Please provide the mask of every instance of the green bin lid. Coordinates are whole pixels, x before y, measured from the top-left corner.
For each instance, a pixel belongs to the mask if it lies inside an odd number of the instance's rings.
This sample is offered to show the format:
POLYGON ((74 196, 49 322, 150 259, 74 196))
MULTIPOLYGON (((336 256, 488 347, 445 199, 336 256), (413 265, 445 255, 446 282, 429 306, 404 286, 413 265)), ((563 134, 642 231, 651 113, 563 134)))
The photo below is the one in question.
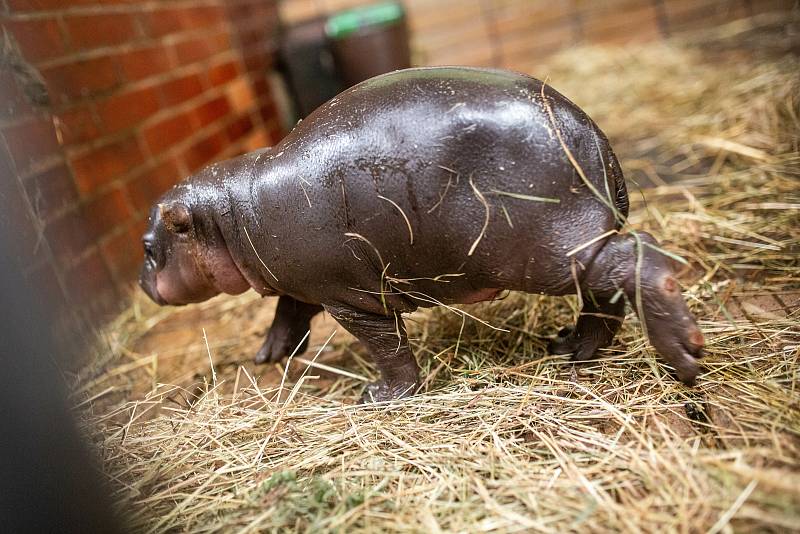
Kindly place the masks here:
POLYGON ((397 22, 403 18, 404 14, 402 6, 397 2, 386 2, 384 3, 350 9, 331 16, 328 20, 325 27, 326 33, 329 38, 338 39, 345 37, 361 29, 371 27, 389 25, 397 22))

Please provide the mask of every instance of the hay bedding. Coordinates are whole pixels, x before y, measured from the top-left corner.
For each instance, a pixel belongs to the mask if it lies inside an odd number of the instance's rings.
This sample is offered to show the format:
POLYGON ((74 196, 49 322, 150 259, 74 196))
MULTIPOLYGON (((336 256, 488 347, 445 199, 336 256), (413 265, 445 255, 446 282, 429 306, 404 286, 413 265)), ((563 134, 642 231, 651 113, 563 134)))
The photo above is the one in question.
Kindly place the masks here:
POLYGON ((698 388, 688 389, 671 379, 646 344, 637 320, 630 312, 618 339, 602 360, 580 367, 545 354, 546 337, 576 318, 576 300, 512 295, 498 302, 465 307, 473 316, 510 332, 499 332, 444 308, 411 314, 408 330, 426 379, 426 392, 401 403, 367 409, 353 406, 365 379, 375 378, 361 347, 328 317, 315 319, 310 352, 287 368, 254 368, 250 362, 273 311, 255 297, 222 298, 186 309, 158 309, 140 297, 105 333, 95 361, 75 382, 83 421, 103 457, 117 503, 135 529, 155 531, 422 531, 426 532, 531 531, 786 531, 800 528, 800 286, 798 252, 800 233, 800 61, 796 55, 742 50, 730 43, 776 41, 775 28, 754 34, 747 25, 733 25, 720 34, 702 36, 708 46, 693 49, 676 42, 623 49, 585 48, 557 56, 547 70, 553 84, 585 108, 610 135, 629 176, 663 185, 640 193, 631 187, 633 228, 648 230, 692 264, 682 277, 688 301, 707 337, 708 354, 698 388), (310 360, 330 367, 308 367, 310 360))

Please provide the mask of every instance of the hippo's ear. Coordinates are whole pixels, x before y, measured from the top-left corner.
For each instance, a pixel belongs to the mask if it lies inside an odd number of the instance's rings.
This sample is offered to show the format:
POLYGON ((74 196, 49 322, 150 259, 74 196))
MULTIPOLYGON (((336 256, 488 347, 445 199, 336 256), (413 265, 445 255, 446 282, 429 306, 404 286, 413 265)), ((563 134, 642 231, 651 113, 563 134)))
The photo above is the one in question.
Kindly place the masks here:
POLYGON ((192 223, 192 216, 188 207, 182 203, 176 202, 165 204, 159 204, 159 209, 162 220, 165 226, 169 231, 177 233, 186 233, 191 229, 192 223))

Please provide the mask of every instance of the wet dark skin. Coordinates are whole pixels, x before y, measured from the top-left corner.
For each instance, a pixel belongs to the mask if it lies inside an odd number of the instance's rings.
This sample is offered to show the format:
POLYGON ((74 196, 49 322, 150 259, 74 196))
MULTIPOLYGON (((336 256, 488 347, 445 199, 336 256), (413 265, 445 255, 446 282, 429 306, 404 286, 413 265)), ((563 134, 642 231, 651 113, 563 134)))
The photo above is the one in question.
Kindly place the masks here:
POLYGON ((413 395, 420 384, 419 370, 408 344, 402 315, 419 307, 490 300, 503 290, 559 295, 580 293, 584 307, 575 327, 565 328, 551 343, 551 351, 585 361, 610 344, 623 321, 625 296, 643 320, 652 345, 687 385, 695 382, 704 339, 682 297, 668 258, 648 233, 620 233, 629 207, 623 176, 606 137, 584 112, 555 90, 530 77, 505 71, 467 68, 430 68, 399 71, 371 79, 342 93, 307 117, 279 145, 210 166, 168 191, 153 208, 145 241, 146 258, 141 277, 142 288, 158 303, 176 305, 202 301, 220 293, 237 294, 252 288, 263 296, 279 295, 275 320, 256 361, 277 361, 292 352, 306 334, 312 317, 324 309, 367 347, 382 377, 367 387, 362 401, 383 401, 413 395))

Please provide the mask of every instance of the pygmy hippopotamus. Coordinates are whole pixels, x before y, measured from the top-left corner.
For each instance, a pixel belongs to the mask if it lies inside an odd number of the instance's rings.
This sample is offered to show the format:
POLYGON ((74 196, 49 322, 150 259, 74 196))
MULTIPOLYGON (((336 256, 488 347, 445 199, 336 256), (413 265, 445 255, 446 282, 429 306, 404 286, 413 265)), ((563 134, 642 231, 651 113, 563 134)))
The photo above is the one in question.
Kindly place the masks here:
POLYGON ((202 301, 221 293, 238 294, 251 288, 264 296, 279 295, 275 319, 256 361, 278 361, 302 342, 312 317, 324 309, 367 347, 380 373, 380 380, 367 386, 363 400, 383 401, 413 394, 420 384, 418 367, 407 341, 402 315, 419 307, 490 300, 504 290, 554 295, 579 294, 583 305, 576 326, 563 329, 550 345, 550 351, 585 361, 610 344, 624 317, 624 294, 638 313, 652 345, 673 367, 681 382, 694 384, 704 339, 682 297, 668 255, 644 232, 621 233, 628 211, 628 199, 622 171, 605 135, 581 109, 557 92, 534 78, 508 71, 458 67, 405 69, 373 78, 348 89, 319 108, 275 146, 211 165, 169 190, 153 208, 143 240, 146 257, 140 285, 156 303, 178 305, 202 301))

